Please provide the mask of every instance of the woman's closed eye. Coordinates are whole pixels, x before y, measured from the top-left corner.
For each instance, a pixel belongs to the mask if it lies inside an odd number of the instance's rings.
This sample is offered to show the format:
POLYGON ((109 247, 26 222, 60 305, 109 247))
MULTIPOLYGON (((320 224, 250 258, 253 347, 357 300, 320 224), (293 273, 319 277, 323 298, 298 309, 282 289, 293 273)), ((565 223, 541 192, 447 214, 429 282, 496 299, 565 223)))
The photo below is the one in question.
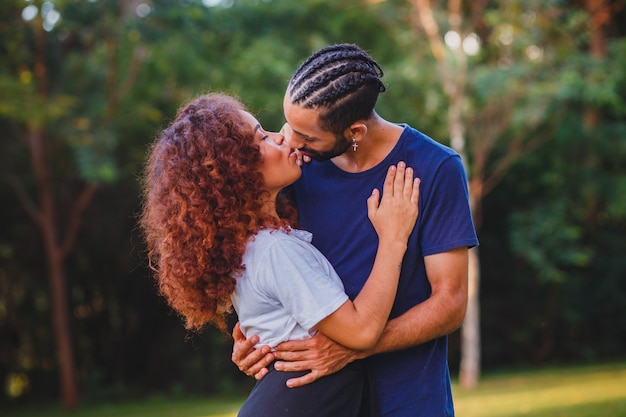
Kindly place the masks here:
POLYGON ((264 135, 262 139, 266 141, 267 143, 272 145, 276 147, 280 147, 284 142, 284 137, 281 135, 273 135, 276 137, 271 137, 268 135, 264 135))

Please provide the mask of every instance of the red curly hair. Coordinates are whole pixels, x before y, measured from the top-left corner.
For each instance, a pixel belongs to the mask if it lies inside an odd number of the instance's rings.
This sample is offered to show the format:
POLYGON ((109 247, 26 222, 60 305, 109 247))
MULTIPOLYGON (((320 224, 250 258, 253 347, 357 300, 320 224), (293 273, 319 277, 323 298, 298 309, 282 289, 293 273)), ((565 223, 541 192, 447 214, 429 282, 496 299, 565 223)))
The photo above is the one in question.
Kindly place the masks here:
POLYGON ((155 272, 159 290, 171 307, 183 317, 186 329, 199 330, 209 323, 226 332, 226 318, 232 307, 230 297, 235 288, 236 276, 243 271, 242 258, 247 242, 262 228, 283 228, 295 223, 295 209, 282 200, 276 204, 282 219, 263 214, 263 198, 267 196, 262 177, 257 168, 262 159, 259 146, 255 143, 253 130, 243 116, 244 106, 236 99, 227 95, 214 93, 198 97, 181 108, 173 121, 158 137, 151 147, 144 175, 144 204, 140 223, 146 238, 150 266, 155 272))

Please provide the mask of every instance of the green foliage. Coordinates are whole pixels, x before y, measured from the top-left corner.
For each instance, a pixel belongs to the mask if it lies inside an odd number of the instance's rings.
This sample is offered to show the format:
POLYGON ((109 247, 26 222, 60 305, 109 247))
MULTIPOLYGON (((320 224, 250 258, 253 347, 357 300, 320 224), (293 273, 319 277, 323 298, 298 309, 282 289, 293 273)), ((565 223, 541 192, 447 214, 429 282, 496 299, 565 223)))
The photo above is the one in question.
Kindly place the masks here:
MULTIPOLYGON (((512 217, 512 248, 514 252, 521 254, 539 271, 540 277, 546 281, 555 280, 564 282, 568 271, 572 267, 585 267, 589 265, 591 256, 603 256, 588 243, 599 241, 589 237, 596 229, 610 223, 622 228, 624 221, 624 181, 626 177, 626 170, 621 162, 626 156, 626 142, 624 138, 625 121, 620 119, 625 104, 624 93, 615 87, 624 85, 626 78, 624 70, 614 71, 616 62, 625 58, 613 56, 603 62, 578 56, 573 60, 578 63, 586 62, 595 68, 595 72, 606 74, 603 80, 596 79, 594 72, 574 72, 585 79, 578 84, 586 87, 574 93, 569 79, 562 83, 558 97, 573 112, 556 133, 556 137, 539 153, 528 158, 528 163, 535 166, 525 168, 540 173, 523 185, 533 189, 538 196, 551 196, 549 200, 530 199, 527 208, 520 207, 512 217), (576 111, 583 112, 589 107, 580 108, 580 104, 605 110, 606 121, 590 130, 583 122, 582 113, 576 118, 576 111), (603 85, 609 80, 615 90, 606 95, 603 85), (540 166, 549 166, 549 170, 540 170, 540 166)), ((610 44, 613 53, 623 48, 623 40, 610 44)), ((570 69, 565 69, 564 74, 571 74, 570 69)))
MULTIPOLYGON (((626 123, 622 116, 624 91, 616 91, 608 101, 591 99, 583 90, 572 96, 559 96, 560 112, 566 115, 550 141, 533 153, 526 156, 514 167, 497 194, 509 195, 508 222, 500 235, 508 241, 512 257, 508 262, 515 265, 508 289, 524 300, 531 298, 539 301, 524 320, 522 315, 511 320, 530 323, 508 337, 515 345, 532 344, 550 346, 549 350, 554 357, 564 360, 574 357, 592 358, 619 355, 619 348, 604 338, 606 334, 624 334, 623 327, 621 307, 626 300, 626 289, 622 281, 626 264, 622 255, 626 225, 624 214, 624 193, 626 146, 624 131, 626 123), (585 121, 586 113, 597 105, 602 109, 603 121, 591 128, 585 121), (621 103, 614 103, 615 97, 620 97, 621 103)), ((624 87, 624 70, 607 74, 615 64, 610 60, 592 63, 603 68, 614 85, 624 87)), ((616 40, 609 46, 611 51, 620 50, 623 40, 616 40)), ((491 273, 487 273, 486 294, 496 290, 489 287, 491 273)), ((561 91, 572 92, 568 83, 561 83, 561 91)), ((586 83, 602 83, 594 78, 586 78, 586 83)), ((483 308, 489 309, 490 301, 484 301, 483 308)), ((588 85, 584 91, 593 91, 593 85, 588 85)), ((512 268, 503 266, 508 272, 512 268)))
POLYGON ((592 248, 585 247, 581 240, 583 233, 582 227, 572 223, 572 214, 569 209, 570 202, 562 200, 550 202, 546 205, 536 205, 528 212, 518 212, 511 215, 512 226, 511 247, 514 252, 522 254, 527 261, 537 272, 537 280, 544 283, 551 282, 566 283, 569 275, 567 271, 572 268, 588 266, 591 258, 594 254, 592 248))

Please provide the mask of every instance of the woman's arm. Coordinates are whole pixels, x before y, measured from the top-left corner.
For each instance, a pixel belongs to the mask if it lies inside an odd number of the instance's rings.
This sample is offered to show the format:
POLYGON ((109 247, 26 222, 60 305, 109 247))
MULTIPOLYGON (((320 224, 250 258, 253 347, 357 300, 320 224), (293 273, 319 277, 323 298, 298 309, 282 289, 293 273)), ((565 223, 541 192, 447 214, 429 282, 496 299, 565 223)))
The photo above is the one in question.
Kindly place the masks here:
MULTIPOLYGON (((415 306, 402 315, 388 322, 375 347, 367 351, 360 351, 349 349, 320 334, 306 340, 288 341, 280 344, 267 360, 271 361, 278 359, 275 365, 277 370, 293 372, 306 370, 311 371, 300 377, 291 379, 286 383, 290 387, 296 387, 308 384, 324 376, 338 371, 352 361, 378 353, 400 350, 423 343, 453 331, 462 323, 467 301, 467 248, 463 247, 446 252, 426 257, 426 269, 433 292, 429 299, 415 306)), ((242 371, 260 380, 267 372, 262 366, 263 361, 259 361, 248 367, 248 362, 242 362, 242 371)))

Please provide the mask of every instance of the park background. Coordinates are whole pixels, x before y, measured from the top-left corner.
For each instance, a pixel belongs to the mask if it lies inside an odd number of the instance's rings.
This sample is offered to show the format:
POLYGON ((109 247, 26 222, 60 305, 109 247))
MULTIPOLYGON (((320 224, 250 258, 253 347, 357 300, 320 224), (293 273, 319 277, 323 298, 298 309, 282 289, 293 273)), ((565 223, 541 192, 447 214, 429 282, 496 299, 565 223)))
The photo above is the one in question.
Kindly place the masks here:
POLYGON ((141 176, 148 145, 186 100, 208 91, 223 91, 240 97, 270 131, 283 124, 281 101, 288 79, 300 62, 316 49, 337 42, 357 42, 383 66, 388 91, 380 97, 377 110, 387 120, 407 123, 461 152, 468 172, 472 208, 481 244, 473 253, 470 303, 465 327, 450 336, 450 368, 456 383, 465 390, 480 390, 484 375, 517 370, 542 372, 556 366, 602 366, 624 370, 626 339, 626 1, 591 0, 476 0, 472 1, 382 0, 1 0, 0 17, 0 414, 48 404, 61 409, 76 409, 93 404, 153 398, 242 397, 253 383, 230 362, 231 340, 214 329, 190 334, 157 294, 136 220, 141 207, 141 176))

